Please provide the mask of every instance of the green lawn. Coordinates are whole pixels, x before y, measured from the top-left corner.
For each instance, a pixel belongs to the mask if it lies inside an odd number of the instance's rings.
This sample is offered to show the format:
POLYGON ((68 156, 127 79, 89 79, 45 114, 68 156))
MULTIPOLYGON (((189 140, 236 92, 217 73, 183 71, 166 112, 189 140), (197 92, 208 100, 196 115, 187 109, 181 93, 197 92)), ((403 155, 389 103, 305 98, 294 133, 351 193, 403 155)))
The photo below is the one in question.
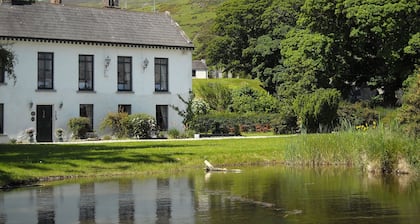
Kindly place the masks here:
POLYGON ((242 138, 187 140, 151 140, 143 141, 87 143, 81 144, 12 144, 0 145, 0 186, 11 183, 16 184, 23 180, 37 180, 42 177, 61 176, 93 177, 121 175, 144 175, 173 174, 191 169, 204 169, 203 161, 207 159, 217 167, 238 168, 245 166, 263 164, 278 164, 283 163, 293 165, 332 165, 365 167, 369 164, 376 164, 378 171, 385 169, 389 172, 395 173, 396 169, 402 169, 396 165, 403 161, 407 164, 406 170, 413 175, 420 174, 420 151, 418 147, 420 139, 413 139, 382 127, 376 129, 365 131, 352 131, 327 134, 316 134, 262 137, 257 136, 242 138))
POLYGON ((233 166, 282 161, 283 150, 290 138, 282 137, 254 139, 195 140, 153 141, 120 142, 114 143, 59 144, 36 144, 32 145, 16 144, 0 145, 0 185, 21 180, 37 179, 41 177, 56 176, 96 176, 119 175, 142 175, 177 172, 189 169, 200 169, 204 168, 203 160, 207 159, 215 165, 226 166, 233 166))

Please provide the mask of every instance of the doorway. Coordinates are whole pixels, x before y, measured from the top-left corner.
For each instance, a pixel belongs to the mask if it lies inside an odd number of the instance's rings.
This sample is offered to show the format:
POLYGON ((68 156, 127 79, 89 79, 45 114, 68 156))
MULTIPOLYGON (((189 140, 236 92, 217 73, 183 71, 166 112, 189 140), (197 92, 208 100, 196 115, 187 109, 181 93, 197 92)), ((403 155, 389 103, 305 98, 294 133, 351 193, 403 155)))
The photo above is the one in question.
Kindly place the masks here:
POLYGON ((36 136, 37 142, 52 142, 52 105, 37 105, 36 126, 36 136))

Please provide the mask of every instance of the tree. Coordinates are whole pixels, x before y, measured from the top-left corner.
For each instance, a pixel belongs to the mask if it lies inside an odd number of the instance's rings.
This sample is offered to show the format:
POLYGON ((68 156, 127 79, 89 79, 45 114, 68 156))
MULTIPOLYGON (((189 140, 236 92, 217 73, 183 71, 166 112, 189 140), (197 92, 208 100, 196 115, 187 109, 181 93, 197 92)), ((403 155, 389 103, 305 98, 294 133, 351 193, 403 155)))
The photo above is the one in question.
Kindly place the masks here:
POLYGON ((208 60, 209 64, 222 66, 227 71, 242 72, 246 74, 250 74, 252 70, 251 58, 248 56, 243 54, 243 50, 249 46, 249 39, 256 38, 264 34, 263 29, 261 26, 261 16, 273 0, 228 0, 220 6, 216 12, 217 15, 215 21, 213 29, 216 36, 209 42, 209 46, 207 49, 208 60))
POLYGON ((308 30, 302 30, 294 29, 288 33, 287 38, 281 42, 282 46, 281 52, 283 56, 283 70, 276 74, 278 82, 277 90, 277 94, 280 98, 293 99, 298 95, 310 93, 319 88, 326 88, 330 87, 329 81, 331 76, 329 67, 329 60, 331 57, 332 52, 331 51, 332 39, 324 35, 320 34, 312 33, 308 30))
POLYGON ((16 62, 16 58, 14 53, 10 50, 6 49, 3 45, 0 44, 0 72, 6 72, 9 79, 13 79, 15 83, 16 81, 16 75, 14 71, 14 67, 16 62))
POLYGON ((178 97, 185 105, 185 109, 182 109, 177 106, 173 105, 170 106, 183 118, 182 124, 183 123, 185 128, 188 129, 190 128, 190 124, 196 116, 200 115, 204 115, 208 113, 210 106, 204 101, 200 99, 195 99, 195 94, 191 92, 189 96, 188 100, 184 99, 181 95, 178 95, 178 97))
POLYGON ((337 117, 337 110, 339 105, 340 99, 340 92, 335 89, 324 89, 320 88, 322 89, 318 89, 311 94, 299 95, 294 102, 293 105, 294 110, 297 115, 301 128, 306 129, 310 133, 317 132, 330 131, 334 127, 334 123, 337 117))
POLYGON ((367 1, 361 0, 307 0, 302 8, 298 24, 314 33, 320 33, 333 39, 332 49, 335 54, 336 60, 330 60, 330 67, 336 71, 336 76, 332 78, 333 84, 343 92, 354 82, 357 86, 367 84, 373 89, 381 87, 384 91, 384 100, 386 105, 394 105, 396 100, 394 92, 402 86, 402 82, 412 72, 415 59, 412 55, 403 52, 411 37, 420 31, 420 5, 418 0, 371 0, 367 1))
POLYGON ((272 94, 275 94, 277 89, 278 83, 276 78, 276 74, 284 69, 282 66, 281 42, 286 36, 286 35, 296 24, 300 8, 304 1, 302 0, 273 0, 271 5, 264 12, 261 17, 261 26, 263 30, 263 35, 249 40, 249 46, 243 52, 244 55, 251 58, 251 62, 253 67, 252 72, 252 77, 257 77, 262 83, 262 87, 272 94))

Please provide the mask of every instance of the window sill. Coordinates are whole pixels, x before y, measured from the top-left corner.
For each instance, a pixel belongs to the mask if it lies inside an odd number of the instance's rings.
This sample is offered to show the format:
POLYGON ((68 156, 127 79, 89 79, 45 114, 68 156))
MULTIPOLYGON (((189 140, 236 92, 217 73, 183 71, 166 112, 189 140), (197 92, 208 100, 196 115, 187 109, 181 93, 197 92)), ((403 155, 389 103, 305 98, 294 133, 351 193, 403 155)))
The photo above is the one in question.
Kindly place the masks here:
POLYGON ((75 92, 79 93, 83 93, 94 94, 97 92, 93 90, 79 90, 75 92))
POLYGON ((120 94, 135 94, 135 92, 130 90, 131 91, 119 90, 115 93, 120 94))
POLYGON ((58 92, 54 89, 36 89, 35 92, 58 92))
POLYGON ((155 89, 154 94, 171 94, 171 92, 169 91, 156 91, 155 89))

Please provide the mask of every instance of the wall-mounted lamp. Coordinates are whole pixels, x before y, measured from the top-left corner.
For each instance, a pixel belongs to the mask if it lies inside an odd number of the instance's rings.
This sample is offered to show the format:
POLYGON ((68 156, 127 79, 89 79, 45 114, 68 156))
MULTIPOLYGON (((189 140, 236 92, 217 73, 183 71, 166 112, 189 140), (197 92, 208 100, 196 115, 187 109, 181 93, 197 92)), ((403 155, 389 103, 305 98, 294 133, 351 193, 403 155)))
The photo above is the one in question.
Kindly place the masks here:
POLYGON ((143 69, 144 71, 147 67, 149 63, 148 59, 146 58, 145 58, 142 64, 143 69))
POLYGON ((105 69, 108 69, 109 65, 110 65, 111 59, 108 55, 105 59, 105 69))
POLYGON ((32 102, 34 101, 31 101, 27 104, 29 105, 29 109, 32 109, 34 103, 32 102))
POLYGON ((59 109, 62 109, 63 105, 63 101, 61 101, 59 105, 59 109))

